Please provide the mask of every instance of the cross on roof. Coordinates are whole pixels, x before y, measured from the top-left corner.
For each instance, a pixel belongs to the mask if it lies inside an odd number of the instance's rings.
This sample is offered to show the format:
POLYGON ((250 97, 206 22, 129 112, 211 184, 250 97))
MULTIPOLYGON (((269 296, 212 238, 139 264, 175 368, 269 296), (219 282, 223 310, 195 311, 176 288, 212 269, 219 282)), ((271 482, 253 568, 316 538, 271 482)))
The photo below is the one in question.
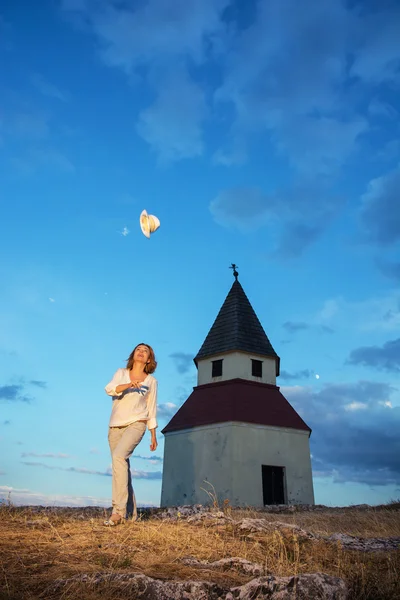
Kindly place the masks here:
POLYGON ((238 278, 238 270, 237 272, 238 266, 236 264, 232 263, 230 267, 233 271, 233 275, 234 275, 236 281, 238 278))

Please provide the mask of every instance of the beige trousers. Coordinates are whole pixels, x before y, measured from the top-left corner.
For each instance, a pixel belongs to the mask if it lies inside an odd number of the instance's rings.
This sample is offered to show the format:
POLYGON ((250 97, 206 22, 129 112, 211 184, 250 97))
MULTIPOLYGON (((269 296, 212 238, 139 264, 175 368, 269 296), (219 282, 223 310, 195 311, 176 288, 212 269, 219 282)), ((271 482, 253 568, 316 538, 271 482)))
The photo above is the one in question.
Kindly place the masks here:
POLYGON ((133 490, 132 483, 129 457, 132 455, 133 451, 143 438, 146 428, 146 423, 140 422, 136 422, 125 427, 109 427, 108 438, 112 460, 112 512, 118 514, 123 518, 132 517, 133 521, 137 519, 137 511, 135 495, 133 490))

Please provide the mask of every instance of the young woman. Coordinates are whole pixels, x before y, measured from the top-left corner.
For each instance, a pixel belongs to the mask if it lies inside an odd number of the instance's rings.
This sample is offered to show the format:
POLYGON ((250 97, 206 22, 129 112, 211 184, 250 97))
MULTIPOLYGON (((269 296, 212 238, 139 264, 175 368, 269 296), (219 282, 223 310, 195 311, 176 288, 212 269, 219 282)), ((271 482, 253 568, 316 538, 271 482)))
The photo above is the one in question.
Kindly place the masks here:
POLYGON ((132 516, 133 521, 137 518, 136 500, 132 486, 129 457, 143 438, 147 426, 151 434, 150 450, 155 451, 157 447, 156 431, 157 425, 156 417, 157 407, 157 381, 152 374, 155 370, 157 365, 153 349, 148 344, 140 343, 131 353, 128 359, 126 368, 118 369, 110 382, 105 388, 106 393, 113 398, 113 403, 109 427, 108 439, 112 458, 112 513, 110 518, 103 524, 107 526, 113 526, 123 523, 128 516, 132 516))

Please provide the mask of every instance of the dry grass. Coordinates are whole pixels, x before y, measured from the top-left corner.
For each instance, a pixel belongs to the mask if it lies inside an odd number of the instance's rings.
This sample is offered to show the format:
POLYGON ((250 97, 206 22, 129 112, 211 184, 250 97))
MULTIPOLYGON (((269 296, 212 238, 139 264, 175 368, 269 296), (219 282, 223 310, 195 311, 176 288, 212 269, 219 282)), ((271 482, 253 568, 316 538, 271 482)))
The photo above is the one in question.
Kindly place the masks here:
MULTIPOLYGON (((182 564, 181 559, 190 555, 202 560, 212 561, 227 557, 240 557, 264 565, 268 572, 280 576, 304 573, 322 572, 344 578, 350 587, 352 600, 400 600, 400 552, 364 553, 344 550, 338 545, 300 540, 294 535, 284 536, 277 531, 267 534, 244 535, 228 525, 210 527, 205 525, 191 525, 184 522, 167 522, 153 518, 110 529, 103 527, 102 522, 105 515, 101 509, 87 509, 77 510, 20 508, 2 505, 0 509, 0 599, 18 600, 43 598, 49 600, 57 598, 90 600, 96 598, 115 599, 124 597, 124 593, 106 584, 90 590, 80 582, 58 592, 51 591, 52 583, 59 578, 66 579, 75 575, 95 573, 141 573, 161 579, 192 579, 213 581, 227 586, 240 585, 252 578, 234 570, 200 570, 182 564)), ((388 508, 379 510, 360 510, 354 509, 286 514, 257 513, 253 511, 233 511, 234 518, 255 517, 292 523, 315 533, 326 535, 337 532, 366 537, 400 536, 400 511, 388 508)))

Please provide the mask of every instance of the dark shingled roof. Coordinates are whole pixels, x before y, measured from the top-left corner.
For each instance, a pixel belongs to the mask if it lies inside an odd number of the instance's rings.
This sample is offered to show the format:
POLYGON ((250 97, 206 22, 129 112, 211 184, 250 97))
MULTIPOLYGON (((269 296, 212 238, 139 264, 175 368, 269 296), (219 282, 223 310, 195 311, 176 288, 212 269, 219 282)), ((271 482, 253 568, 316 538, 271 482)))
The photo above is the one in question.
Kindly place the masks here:
POLYGON ((197 366, 198 360, 207 357, 232 351, 240 351, 263 356, 276 358, 276 374, 279 375, 279 368, 280 360, 269 340, 240 283, 235 280, 204 342, 194 360, 197 366))
POLYGON ((228 422, 242 422, 275 427, 290 428, 311 432, 311 430, 301 418, 280 391, 278 386, 241 379, 234 379, 216 383, 206 384, 195 387, 192 393, 163 430, 162 433, 194 428, 200 426, 228 422))

